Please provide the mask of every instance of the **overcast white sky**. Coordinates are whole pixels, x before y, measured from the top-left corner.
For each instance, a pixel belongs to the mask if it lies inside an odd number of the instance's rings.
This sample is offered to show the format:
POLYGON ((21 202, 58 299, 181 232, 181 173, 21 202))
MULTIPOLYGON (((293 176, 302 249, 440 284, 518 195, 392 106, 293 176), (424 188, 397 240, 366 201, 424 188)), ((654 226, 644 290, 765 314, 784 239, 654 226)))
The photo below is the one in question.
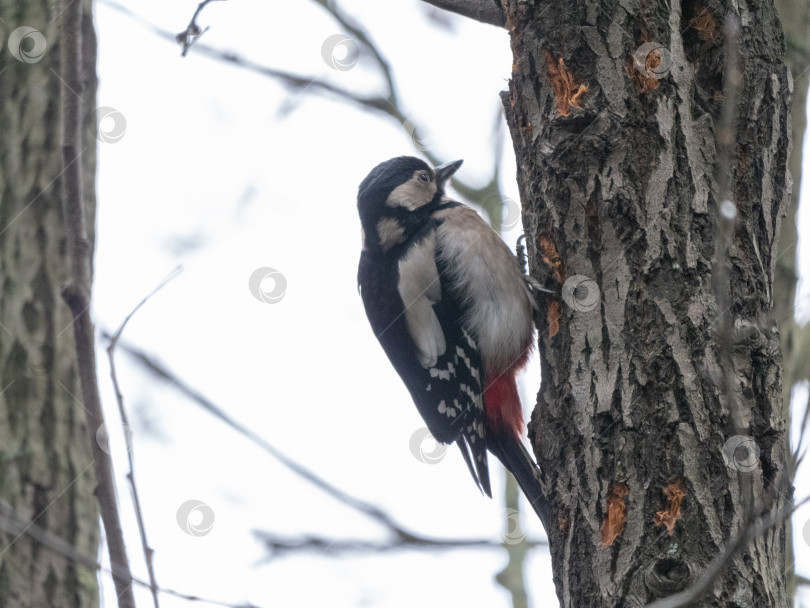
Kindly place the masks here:
MULTIPOLYGON (((186 381, 279 449, 349 493, 387 509, 400 523, 430 536, 500 538, 506 522, 501 501, 482 498, 454 447, 436 464, 421 463, 408 449, 412 434, 425 426, 368 327, 355 286, 360 240, 355 206, 356 186, 375 164, 393 156, 415 153, 408 133, 396 123, 329 99, 290 93, 272 80, 194 54, 182 59, 178 48, 100 1, 96 10, 99 45, 100 104, 121 113, 101 125, 103 130, 127 126, 119 141, 99 144, 99 210, 94 314, 100 329, 114 330, 135 305, 179 264, 185 269, 135 315, 123 339, 152 353, 186 381), (275 304, 260 303, 247 288, 250 275, 261 266, 277 269, 288 282, 284 297, 275 304)), ((266 530, 285 535, 314 534, 338 538, 383 539, 382 529, 322 494, 169 387, 160 384, 120 352, 119 375, 133 427, 137 477, 160 585, 233 603, 249 601, 261 606, 410 607, 417 605, 509 606, 507 594, 492 581, 506 559, 500 551, 409 552, 359 557, 290 556, 268 562, 252 532, 266 530), (178 508, 191 499, 207 504, 214 516, 213 527, 203 536, 188 535, 177 522, 178 508)), ((419 0, 342 0, 341 7, 367 27, 394 68, 403 105, 425 131, 432 150, 445 160, 465 159, 460 178, 483 185, 493 164, 492 127, 512 65, 507 32, 449 15, 452 31, 436 26, 419 0)), ((208 5, 199 22, 212 28, 201 41, 261 63, 368 93, 382 90, 371 61, 362 56, 353 70, 335 71, 321 58, 322 42, 342 29, 313 2, 266 3, 236 0, 208 5)), ((169 31, 183 30, 198 1, 132 3, 139 16, 169 31)), ((556 604, 547 552, 535 549, 526 565, 534 606, 556 604)), ((137 574, 146 577, 125 480, 125 450, 116 433, 112 438, 119 474, 119 495, 129 524, 127 541, 137 574)), ((800 534, 810 514, 805 508, 794 525, 800 573, 810 577, 810 547, 800 534)), ((508 139, 503 147, 505 192, 517 200, 513 151, 508 139)), ((113 422, 118 420, 106 373, 106 359, 101 359, 105 405, 113 422)), ((534 373, 525 380, 530 405, 540 379, 534 373)), ((186 607, 190 603, 162 596, 163 608, 186 607)), ((527 516, 528 535, 541 539, 540 526, 527 516)), ((149 594, 138 590, 139 605, 149 605, 149 594)), ((115 606, 109 582, 104 605, 115 606)), ((496 497, 502 492, 503 474, 496 475, 496 497)))

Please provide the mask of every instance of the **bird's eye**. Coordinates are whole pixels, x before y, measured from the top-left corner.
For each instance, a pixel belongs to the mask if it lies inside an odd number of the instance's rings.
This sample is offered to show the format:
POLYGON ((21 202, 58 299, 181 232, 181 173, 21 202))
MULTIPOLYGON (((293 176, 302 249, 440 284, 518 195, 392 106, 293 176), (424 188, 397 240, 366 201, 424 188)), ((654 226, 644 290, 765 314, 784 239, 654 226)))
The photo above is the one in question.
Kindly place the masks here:
POLYGON ((431 177, 428 172, 423 172, 419 174, 418 179, 424 183, 428 183, 431 181, 431 177))

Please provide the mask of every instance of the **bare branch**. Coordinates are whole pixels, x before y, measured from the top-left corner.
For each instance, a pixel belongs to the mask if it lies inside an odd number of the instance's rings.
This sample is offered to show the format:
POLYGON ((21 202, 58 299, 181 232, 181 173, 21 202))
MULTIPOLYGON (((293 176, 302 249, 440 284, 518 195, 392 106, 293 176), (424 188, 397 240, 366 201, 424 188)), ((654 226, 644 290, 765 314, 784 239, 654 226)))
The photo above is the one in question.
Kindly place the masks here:
POLYGON ((170 272, 151 292, 142 299, 126 317, 115 334, 110 339, 110 347, 108 347, 108 351, 114 348, 124 329, 129 321, 140 308, 154 295, 168 283, 181 273, 183 269, 182 266, 178 266, 170 272))
POLYGON ((733 369, 730 352, 733 339, 734 322, 732 315, 730 276, 728 272, 730 244, 734 234, 737 212, 732 193, 732 161, 735 145, 736 108, 738 101, 741 74, 739 68, 739 49, 738 45, 739 23, 735 15, 728 14, 725 26, 725 51, 726 59, 722 110, 718 133, 717 191, 716 200, 720 202, 719 227, 712 274, 719 315, 717 326, 723 366, 722 388, 727 400, 731 415, 729 425, 732 432, 743 431, 743 420, 733 389, 733 369))
MULTIPOLYGON (((281 556, 286 553, 314 552, 319 555, 335 556, 350 553, 384 553, 402 550, 448 550, 478 548, 503 550, 503 543, 485 539, 437 539, 421 537, 404 540, 380 541, 340 540, 309 536, 298 538, 286 538, 262 531, 257 531, 256 535, 272 555, 281 556)), ((547 545, 546 541, 532 541, 526 540, 521 543, 525 550, 547 545)))
POLYGON ((354 38, 364 45, 367 50, 371 52, 379 68, 385 79, 389 93, 389 101, 392 106, 398 106, 397 94, 392 72, 389 64, 377 47, 371 40, 367 31, 358 24, 346 17, 337 7, 334 2, 327 0, 313 0, 330 13, 354 38))
POLYGON ((485 23, 501 27, 505 27, 506 23, 506 16, 499 0, 422 0, 425 2, 442 9, 485 23))
POLYGON ((201 29, 197 22, 198 16, 206 5, 213 1, 224 1, 222 0, 203 0, 198 6, 185 30, 175 35, 175 39, 182 47, 182 56, 186 56, 188 51, 196 42, 209 28, 201 29))
MULTIPOLYGON (((330 540, 313 537, 298 539, 282 538, 260 530, 257 534, 273 551, 312 550, 335 553, 366 550, 381 551, 409 548, 438 548, 451 549, 475 546, 500 548, 503 544, 481 539, 439 539, 426 537, 409 531, 379 507, 352 496, 328 482, 281 452, 247 427, 232 418, 221 408, 189 386, 142 351, 122 343, 119 347, 158 377, 170 384, 227 425, 259 447, 293 472, 343 504, 367 516, 381 524, 394 536, 394 540, 382 543, 348 540, 330 540), (327 551, 323 548, 328 546, 333 548, 327 551)), ((530 547, 545 545, 545 541, 527 541, 530 547)), ((106 339, 113 339, 109 333, 101 332, 106 339)))
MULTIPOLYGON (((388 63, 362 28, 350 22, 336 9, 325 6, 371 53, 387 84, 388 91, 384 94, 373 96, 361 96, 352 91, 327 82, 322 81, 319 77, 297 74, 263 65, 233 53, 224 51, 202 44, 194 44, 196 53, 278 81, 290 90, 300 93, 306 92, 336 98, 341 101, 347 102, 369 111, 387 116, 403 126, 408 118, 398 102, 395 83, 388 63)), ((485 208, 491 219, 496 216, 486 204, 489 200, 501 200, 496 174, 484 187, 477 188, 454 179, 453 186, 466 199, 485 208)), ((112 0, 99 0, 100 3, 126 15, 153 33, 163 38, 174 42, 177 35, 150 22, 128 8, 112 0)), ((420 152, 435 166, 441 165, 443 160, 420 146, 420 152)), ((314 0, 320 4, 322 0, 314 0)))
POLYGON ((129 431, 130 427, 123 401, 123 396, 118 382, 115 364, 114 351, 118 341, 125 327, 134 314, 145 304, 148 299, 182 271, 182 267, 177 267, 157 287, 138 303, 136 307, 128 314, 115 334, 111 339, 107 349, 110 366, 110 373, 115 393, 121 420, 123 424, 130 470, 127 476, 132 494, 137 523, 139 530, 141 543, 148 572, 155 608, 159 608, 158 588, 154 571, 153 558, 154 552, 148 543, 138 490, 135 482, 133 449, 129 440, 129 431))
MULTIPOLYGON (((399 115, 396 109, 386 97, 380 96, 362 97, 353 92, 321 80, 317 77, 297 74, 263 65, 234 53, 220 50, 203 44, 194 44, 196 53, 279 81, 283 85, 293 91, 308 91, 319 94, 327 94, 360 106, 364 109, 385 113, 401 122, 405 119, 399 115)), ((112 0, 100 0, 101 3, 127 16, 155 34, 169 41, 175 41, 177 35, 148 21, 127 7, 112 0)))
MULTIPOLYGON (((269 454, 286 467, 341 503, 377 521, 402 540, 410 540, 419 539, 419 536, 407 530, 380 508, 353 496, 336 487, 305 467, 284 454, 252 430, 228 415, 226 411, 202 395, 143 352, 131 346, 121 343, 119 347, 159 378, 167 382, 218 419, 269 454)), ((106 332, 101 333, 108 341, 112 337, 106 332)))
MULTIPOLYGON (((116 576, 123 572, 128 572, 128 568, 112 561, 110 570, 98 562, 95 556, 82 552, 68 542, 31 522, 19 517, 11 506, 4 501, 0 499, 0 529, 10 534, 17 536, 27 535, 44 546, 60 554, 71 561, 92 571, 99 571, 116 576)), ((251 604, 234 604, 200 597, 179 592, 171 589, 158 587, 135 577, 128 576, 133 584, 150 589, 154 591, 189 601, 197 601, 229 608, 259 608, 251 604)))
POLYGON ((112 461, 96 439, 96 433, 104 421, 97 380, 94 328, 90 313, 92 279, 91 270, 91 250, 84 212, 82 162, 74 162, 85 150, 82 144, 83 107, 81 95, 76 93, 84 88, 80 71, 82 47, 81 21, 83 3, 72 0, 63 0, 60 27, 60 87, 61 135, 63 170, 62 206, 66 232, 70 281, 62 295, 72 312, 75 347, 87 427, 90 440, 97 483, 96 494, 109 547, 110 561, 119 566, 112 571, 119 608, 135 608, 131 583, 132 579, 122 531, 116 495, 112 461))

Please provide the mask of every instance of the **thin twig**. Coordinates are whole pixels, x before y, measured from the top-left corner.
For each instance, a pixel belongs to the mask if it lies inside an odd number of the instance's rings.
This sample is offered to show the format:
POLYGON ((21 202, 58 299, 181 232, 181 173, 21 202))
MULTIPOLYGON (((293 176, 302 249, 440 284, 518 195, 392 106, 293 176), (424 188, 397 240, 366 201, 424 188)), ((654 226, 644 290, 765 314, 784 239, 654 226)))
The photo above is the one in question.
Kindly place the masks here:
MULTIPOLYGON (((0 529, 7 533, 17 536, 25 534, 37 542, 63 556, 71 561, 92 571, 98 571, 115 576, 126 568, 112 561, 110 570, 98 562, 95 556, 82 552, 70 543, 39 526, 18 516, 13 508, 6 502, 0 499, 0 529)), ((237 604, 204 598, 153 585, 132 575, 129 580, 136 585, 161 593, 189 601, 197 601, 229 608, 259 608, 252 604, 237 604)))
MULTIPOLYGON (((337 553, 342 551, 361 550, 361 546, 369 550, 381 551, 402 548, 460 548, 473 546, 488 547, 503 547, 500 543, 474 539, 438 539, 426 537, 408 531, 380 508, 352 496, 321 478, 307 468, 288 457, 252 431, 226 414, 224 410, 200 394, 141 351, 122 343, 120 347, 162 380, 167 381, 210 413, 262 449, 295 473, 345 505, 366 515, 380 523, 396 536, 394 543, 365 543, 361 541, 334 541, 310 537, 302 540, 283 539, 263 532, 257 534, 271 547, 277 550, 307 549, 318 550, 323 553, 337 553), (323 548, 334 544, 328 551, 323 548)), ((530 547, 545 545, 545 541, 527 541, 530 547)), ((106 339, 112 338, 107 332, 101 332, 106 339)))
POLYGON ((739 21, 735 15, 729 14, 724 25, 726 59, 722 109, 717 134, 718 157, 717 164, 717 186, 716 199, 719 205, 719 237, 716 242, 715 259, 712 274, 718 309, 723 311, 718 321, 718 335, 722 358, 723 382, 722 391, 728 402, 731 431, 736 432, 743 430, 744 423, 733 388, 733 364, 731 360, 731 350, 734 326, 732 309, 730 277, 728 266, 731 262, 729 254, 734 235, 737 213, 732 186, 732 162, 735 150, 735 134, 737 107, 741 77, 739 66, 739 21))
POLYGON ((116 495, 112 461, 96 439, 96 431, 104 422, 97 380, 94 326, 90 316, 91 290, 91 250, 84 213, 82 162, 74 162, 84 149, 82 145, 82 127, 84 120, 82 98, 77 92, 84 90, 80 71, 82 46, 81 30, 82 10, 84 3, 73 0, 64 0, 60 23, 60 97, 62 158, 64 167, 62 204, 67 238, 70 281, 62 294, 72 313, 77 363, 97 483, 96 491, 108 544, 111 563, 118 565, 112 572, 119 608, 136 608, 131 585, 132 578, 123 537, 116 495))
MULTIPOLYGON (((220 407, 192 388, 145 353, 124 343, 119 343, 119 347, 159 378, 167 382, 222 422, 266 452, 287 468, 339 502, 369 517, 382 525, 397 538, 400 544, 410 544, 416 546, 434 546, 478 541, 431 539, 410 531, 391 517, 387 512, 376 506, 353 496, 335 486, 283 453, 246 426, 232 418, 220 407)), ((112 336, 106 332, 102 332, 103 337, 109 340, 112 336)))
MULTIPOLYGON (((713 289, 718 310, 722 311, 717 320, 717 337, 721 374, 720 381, 722 394, 725 398, 729 414, 726 426, 729 436, 748 432, 749 428, 736 387, 735 368, 732 355, 735 321, 733 306, 730 267, 733 263, 731 257, 735 234, 738 212, 734 199, 733 162, 736 146, 737 107, 742 79, 739 43, 740 25, 738 17, 732 13, 728 13, 723 27, 725 63, 723 90, 723 104, 717 132, 716 194, 715 199, 718 204, 718 237, 716 241, 712 271, 713 289)), ((756 510, 752 476, 738 471, 739 492, 742 503, 742 519, 747 520, 756 510)))
MULTIPOLYGON (((338 99, 379 115, 384 115, 402 125, 407 121, 408 117, 398 102, 396 86, 388 62, 363 30, 349 21, 339 12, 326 6, 327 10, 368 48, 386 83, 387 92, 380 95, 363 96, 337 85, 325 82, 318 77, 298 74, 266 66, 258 63, 232 52, 223 51, 200 43, 195 45, 195 53, 275 80, 292 91, 308 92, 338 99)), ((491 220, 495 215, 486 205, 486 201, 501 197, 497 195, 497 176, 493 176, 485 186, 478 188, 461 182, 454 177, 453 186, 466 199, 486 209, 491 220)), ((127 16, 158 36, 171 41, 176 41, 177 35, 151 22, 114 0, 99 0, 100 3, 127 16)), ((435 166, 441 165, 443 161, 429 150, 419 145, 420 152, 435 166)), ((322 5, 321 0, 314 0, 322 5)))
MULTIPOLYGON (((356 552, 369 553, 384 553, 402 550, 450 550, 475 548, 503 550, 503 543, 485 539, 436 539, 423 537, 406 540, 398 539, 387 541, 337 540, 311 536, 296 538, 286 538, 262 531, 257 531, 256 536, 265 546, 271 554, 283 555, 288 552, 301 552, 310 551, 322 555, 333 556, 356 552)), ((547 541, 536 541, 526 540, 521 543, 525 550, 547 545, 547 541)))
POLYGON ((347 17, 339 10, 334 2, 330 0, 313 0, 331 14, 335 19, 339 23, 357 40, 361 42, 371 53, 374 58, 377 65, 385 80, 388 90, 388 102, 395 107, 399 106, 396 87, 392 71, 388 62, 377 47, 372 41, 368 32, 361 26, 347 17))
MULTIPOLYGON (((415 539, 419 537, 408 531, 380 508, 352 496, 333 485, 305 467, 284 454, 252 430, 228 415, 226 411, 198 392, 143 352, 125 343, 119 343, 120 348, 159 378, 167 382, 211 414, 235 431, 259 447, 296 474, 345 505, 374 519, 403 539, 415 539)), ((106 339, 112 339, 108 333, 101 332, 106 339)))
POLYGON ((145 526, 139 495, 135 481, 133 448, 130 442, 129 431, 130 427, 117 377, 114 354, 117 343, 126 325, 136 312, 158 291, 182 271, 182 267, 178 266, 154 289, 136 305, 134 309, 125 317, 118 330, 111 338, 107 350, 110 366, 110 373, 121 419, 127 448, 129 467, 128 479, 133 499, 133 503, 143 551, 148 573, 155 608, 159 608, 158 587, 154 571, 153 556, 154 552, 148 543, 145 526))
POLYGON ((185 30, 175 35, 175 39, 182 47, 182 51, 181 55, 185 57, 188 51, 196 42, 209 28, 201 29, 197 22, 197 18, 205 6, 214 1, 225 1, 223 0, 203 0, 198 6, 185 30))

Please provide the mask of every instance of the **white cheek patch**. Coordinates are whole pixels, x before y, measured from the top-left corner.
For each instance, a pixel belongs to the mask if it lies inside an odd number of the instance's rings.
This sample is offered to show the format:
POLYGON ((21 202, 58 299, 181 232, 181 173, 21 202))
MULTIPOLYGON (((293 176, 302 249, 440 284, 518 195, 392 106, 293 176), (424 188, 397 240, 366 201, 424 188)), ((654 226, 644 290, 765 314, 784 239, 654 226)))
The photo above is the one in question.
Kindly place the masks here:
POLYGON ((392 247, 405 241, 404 232, 404 227, 396 219, 390 218, 384 218, 379 221, 377 225, 377 233, 380 246, 383 252, 387 252, 392 247))
POLYGON ((428 183, 421 182, 416 175, 422 172, 417 172, 411 179, 395 188, 391 193, 386 200, 386 205, 390 207, 403 207, 412 211, 429 203, 434 197, 437 191, 437 187, 434 180, 428 183))
POLYGON ((430 233, 426 238, 413 246, 399 262, 399 276, 398 291, 404 305, 406 325, 417 349, 417 356, 420 363, 426 369, 435 366, 438 360, 446 351, 446 343, 443 331, 432 305, 441 299, 441 286, 435 259, 434 234, 430 233))

